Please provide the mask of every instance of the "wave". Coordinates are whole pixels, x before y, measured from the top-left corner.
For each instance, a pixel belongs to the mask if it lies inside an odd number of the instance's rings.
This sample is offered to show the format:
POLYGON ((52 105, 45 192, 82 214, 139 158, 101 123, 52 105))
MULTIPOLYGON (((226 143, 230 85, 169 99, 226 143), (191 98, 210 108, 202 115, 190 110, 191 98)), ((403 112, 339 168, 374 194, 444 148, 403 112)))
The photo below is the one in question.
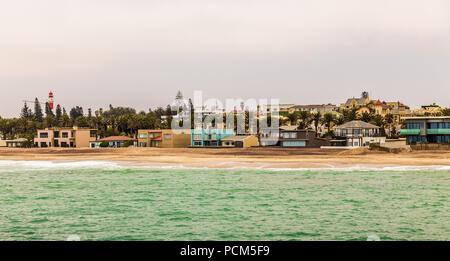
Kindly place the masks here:
POLYGON ((420 166, 406 165, 389 165, 362 164, 339 166, 335 166, 331 164, 318 164, 313 167, 287 167, 282 165, 293 165, 288 163, 257 163, 235 162, 224 162, 202 163, 193 164, 171 163, 137 162, 130 162, 124 161, 120 162, 110 161, 60 161, 56 160, 52 161, 32 161, 10 160, 0 160, 0 169, 20 168, 25 169, 44 169, 67 168, 85 168, 118 169, 192 169, 205 170, 210 169, 233 170, 256 170, 279 171, 369 171, 450 171, 450 166, 446 165, 424 165, 420 166))

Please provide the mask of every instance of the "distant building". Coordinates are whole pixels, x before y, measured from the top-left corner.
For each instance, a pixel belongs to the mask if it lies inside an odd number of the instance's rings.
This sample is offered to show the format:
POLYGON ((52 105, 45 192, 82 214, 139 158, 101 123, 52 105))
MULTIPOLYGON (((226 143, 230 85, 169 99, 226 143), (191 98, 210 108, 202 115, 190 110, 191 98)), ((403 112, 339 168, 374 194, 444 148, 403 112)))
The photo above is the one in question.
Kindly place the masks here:
POLYGON ((255 147, 259 146, 259 142, 257 137, 252 135, 234 135, 232 136, 228 136, 221 139, 222 145, 224 147, 235 147, 242 148, 255 147))
POLYGON ((434 114, 438 114, 442 112, 442 108, 438 105, 434 103, 430 105, 424 105, 420 107, 422 108, 416 109, 413 112, 414 115, 422 116, 425 116, 434 114))
POLYGON ((125 143, 130 142, 135 142, 136 140, 132 138, 124 136, 111 136, 105 138, 99 139, 95 141, 91 141, 90 143, 90 147, 93 148, 100 148, 101 143, 106 142, 108 143, 108 147, 114 148, 118 148, 123 147, 125 143))
POLYGON ((27 146, 27 139, 23 138, 19 138, 17 139, 9 140, 5 140, 5 143, 6 147, 15 148, 23 148, 27 146))
POLYGON ((335 139, 331 140, 331 146, 341 146, 354 147, 369 146, 370 143, 385 143, 385 137, 380 135, 380 127, 372 124, 357 120, 351 121, 335 127, 335 139))
POLYGON ((292 113, 300 111, 306 111, 310 113, 315 113, 319 112, 323 114, 329 112, 333 112, 338 111, 339 107, 335 105, 331 104, 322 104, 320 105, 296 105, 289 108, 289 113, 292 113))
POLYGON ((185 131, 178 130, 164 129, 163 130, 159 129, 150 129, 146 130, 138 130, 138 147, 149 147, 172 148, 184 148, 190 146, 190 133, 185 131))
POLYGON ((221 146, 221 140, 226 137, 234 135, 234 131, 231 129, 193 129, 195 130, 191 130, 191 146, 196 147, 216 147, 221 146))
POLYGON ((347 101, 339 106, 341 110, 358 109, 369 104, 370 100, 369 98, 369 94, 367 92, 363 92, 360 98, 355 98, 355 97, 347 99, 347 101))
POLYGON ((95 141, 97 137, 97 129, 81 128, 76 127, 70 128, 47 128, 43 130, 38 130, 37 135, 34 139, 34 146, 43 148, 48 147, 74 147, 79 148, 86 147, 90 147, 90 142, 95 141))
POLYGON ((406 123, 406 129, 401 129, 399 134, 407 136, 407 144, 426 143, 450 143, 450 116, 439 116, 435 117, 407 117, 403 118, 406 123))

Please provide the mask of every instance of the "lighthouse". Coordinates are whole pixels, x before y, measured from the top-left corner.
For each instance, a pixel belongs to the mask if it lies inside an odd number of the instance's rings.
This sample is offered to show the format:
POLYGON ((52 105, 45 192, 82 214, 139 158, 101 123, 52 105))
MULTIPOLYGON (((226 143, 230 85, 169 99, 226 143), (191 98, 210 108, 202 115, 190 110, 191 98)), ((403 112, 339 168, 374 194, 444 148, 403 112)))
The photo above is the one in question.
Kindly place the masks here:
POLYGON ((53 110, 54 106, 54 97, 52 91, 49 92, 48 102, 51 109, 53 110))

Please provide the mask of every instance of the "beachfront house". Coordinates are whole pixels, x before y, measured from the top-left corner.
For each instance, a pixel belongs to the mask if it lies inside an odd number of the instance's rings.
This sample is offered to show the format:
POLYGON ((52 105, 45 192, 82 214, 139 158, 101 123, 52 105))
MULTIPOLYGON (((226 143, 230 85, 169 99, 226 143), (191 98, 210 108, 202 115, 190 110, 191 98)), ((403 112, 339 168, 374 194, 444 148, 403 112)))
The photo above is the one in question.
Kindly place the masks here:
POLYGON ((235 135, 231 136, 228 136, 224 138, 222 138, 221 143, 222 143, 222 147, 233 147, 242 148, 255 147, 259 146, 259 142, 257 137, 253 135, 235 135))
POLYGON ((406 129, 401 129, 399 134, 407 136, 407 144, 412 145, 419 143, 450 143, 450 116, 440 116, 438 117, 406 117, 402 118, 406 123, 406 129))
POLYGON ((386 138, 380 134, 380 127, 363 121, 355 120, 356 121, 351 121, 335 127, 335 138, 331 142, 331 146, 336 146, 357 147, 368 146, 372 143, 385 143, 386 138))
POLYGON ((133 147, 136 140, 132 138, 124 136, 111 136, 105 138, 99 139, 95 141, 91 141, 90 144, 90 148, 98 148, 103 147, 102 144, 106 144, 108 145, 104 147, 115 148, 125 147, 129 145, 133 145, 133 147))
POLYGON ((37 135, 34 139, 34 146, 42 148, 53 147, 74 147, 79 148, 86 147, 90 147, 90 143, 97 139, 97 129, 79 128, 75 126, 71 128, 48 128, 41 130, 37 130, 37 135))
POLYGON ((193 129, 195 130, 191 130, 191 146, 194 147, 217 147, 221 146, 221 140, 226 137, 234 135, 234 131, 231 129, 193 129))
POLYGON ((138 131, 138 147, 148 147, 171 148, 185 148, 189 146, 191 141, 191 136, 189 132, 184 130, 158 129, 142 129, 138 131))
POLYGON ((282 147, 298 147, 319 148, 322 146, 329 146, 330 144, 329 140, 324 138, 320 138, 316 137, 316 133, 314 130, 306 129, 302 129, 298 130, 293 128, 290 129, 286 128, 280 128, 279 145, 282 147))
POLYGON ((28 147, 31 145, 27 144, 27 139, 23 138, 17 138, 19 139, 7 140, 5 141, 6 147, 13 148, 24 148, 28 146, 28 147))

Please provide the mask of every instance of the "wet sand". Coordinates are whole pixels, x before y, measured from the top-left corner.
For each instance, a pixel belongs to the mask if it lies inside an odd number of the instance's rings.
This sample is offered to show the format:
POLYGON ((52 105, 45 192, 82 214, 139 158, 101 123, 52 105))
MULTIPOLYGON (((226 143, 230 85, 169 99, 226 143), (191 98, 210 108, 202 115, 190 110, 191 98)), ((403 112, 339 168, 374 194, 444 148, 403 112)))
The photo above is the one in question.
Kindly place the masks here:
POLYGON ((364 148, 349 150, 293 148, 273 148, 221 148, 217 149, 211 148, 122 148, 115 149, 111 148, 94 149, 60 148, 34 148, 30 149, 8 148, 0 148, 0 160, 50 161, 109 161, 127 165, 170 166, 201 168, 224 168, 241 167, 264 168, 344 168, 356 166, 376 167, 415 166, 450 166, 450 151, 419 151, 396 153, 391 153, 375 151, 370 151, 364 148))

